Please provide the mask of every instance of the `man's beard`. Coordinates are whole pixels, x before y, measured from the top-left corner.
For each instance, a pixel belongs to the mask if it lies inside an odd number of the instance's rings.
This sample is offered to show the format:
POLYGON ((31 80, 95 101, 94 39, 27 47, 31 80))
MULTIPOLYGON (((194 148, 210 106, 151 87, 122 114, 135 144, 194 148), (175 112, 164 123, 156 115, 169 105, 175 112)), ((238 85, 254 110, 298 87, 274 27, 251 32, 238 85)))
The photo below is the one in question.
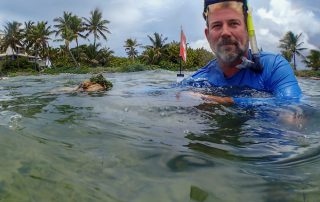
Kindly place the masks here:
POLYGON ((246 48, 247 47, 241 47, 241 46, 238 41, 234 40, 230 38, 222 38, 216 45, 216 49, 214 52, 218 59, 223 63, 229 65, 231 65, 235 63, 240 60, 241 60, 241 57, 244 56, 246 48))

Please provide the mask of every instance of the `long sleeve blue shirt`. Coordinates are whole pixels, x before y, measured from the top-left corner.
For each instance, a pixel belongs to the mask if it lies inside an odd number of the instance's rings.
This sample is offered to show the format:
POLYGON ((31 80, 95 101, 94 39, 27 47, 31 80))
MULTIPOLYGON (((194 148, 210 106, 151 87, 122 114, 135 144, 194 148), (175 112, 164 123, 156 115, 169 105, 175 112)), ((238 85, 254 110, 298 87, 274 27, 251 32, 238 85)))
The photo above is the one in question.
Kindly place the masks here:
MULTIPOLYGON (((193 84, 192 85, 201 87, 200 83, 206 83, 206 85, 217 87, 228 87, 232 86, 243 87, 248 87, 259 91, 263 91, 271 93, 276 97, 289 98, 297 98, 301 97, 301 90, 299 86, 296 78, 290 65, 282 56, 264 52, 261 52, 260 57, 260 62, 263 67, 263 71, 260 73, 256 73, 249 69, 242 69, 231 77, 225 77, 217 61, 213 60, 205 66, 192 75, 191 80, 189 79, 189 83, 192 79, 193 84)), ((249 60, 252 55, 249 54, 249 60)))

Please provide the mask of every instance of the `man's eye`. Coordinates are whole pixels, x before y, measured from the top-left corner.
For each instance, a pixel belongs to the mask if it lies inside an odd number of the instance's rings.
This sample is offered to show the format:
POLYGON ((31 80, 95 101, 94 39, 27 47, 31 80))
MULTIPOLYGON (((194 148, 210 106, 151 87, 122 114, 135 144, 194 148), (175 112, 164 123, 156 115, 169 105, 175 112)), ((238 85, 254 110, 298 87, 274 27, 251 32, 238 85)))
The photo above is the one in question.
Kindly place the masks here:
POLYGON ((221 25, 219 24, 213 24, 211 27, 211 29, 217 29, 221 27, 221 25))
POLYGON ((239 23, 237 22, 231 22, 230 25, 234 27, 239 25, 239 23))

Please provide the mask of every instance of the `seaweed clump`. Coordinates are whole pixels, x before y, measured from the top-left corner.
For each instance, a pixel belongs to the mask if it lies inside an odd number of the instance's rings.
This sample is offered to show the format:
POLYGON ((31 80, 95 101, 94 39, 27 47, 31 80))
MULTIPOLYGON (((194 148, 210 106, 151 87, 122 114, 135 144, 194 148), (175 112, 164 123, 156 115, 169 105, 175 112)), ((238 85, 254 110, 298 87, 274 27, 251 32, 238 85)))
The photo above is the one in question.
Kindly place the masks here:
POLYGON ((113 86, 112 82, 105 79, 103 75, 101 74, 97 74, 99 75, 95 75, 90 78, 90 82, 99 84, 105 88, 105 90, 110 90, 113 86))

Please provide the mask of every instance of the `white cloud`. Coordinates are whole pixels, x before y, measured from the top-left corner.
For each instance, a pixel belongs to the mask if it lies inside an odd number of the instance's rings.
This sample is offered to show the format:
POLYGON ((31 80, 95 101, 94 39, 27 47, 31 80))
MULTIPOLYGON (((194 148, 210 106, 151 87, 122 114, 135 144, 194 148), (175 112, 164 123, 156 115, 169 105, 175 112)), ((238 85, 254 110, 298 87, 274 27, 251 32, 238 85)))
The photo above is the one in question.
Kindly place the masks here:
POLYGON ((316 18, 315 14, 311 11, 307 10, 302 7, 297 8, 293 6, 293 4, 288 0, 270 0, 270 10, 263 8, 258 9, 257 14, 263 19, 270 20, 277 25, 282 28, 283 32, 289 31, 290 30, 294 32, 301 33, 301 32, 313 35, 320 33, 320 22, 316 18), (314 29, 317 27, 319 29, 314 29))
POLYGON ((303 47, 309 49, 318 49, 315 45, 310 43, 309 36, 305 34, 306 35, 302 35, 301 37, 301 41, 303 41, 304 42, 303 47))
POLYGON ((132 27, 133 26, 143 19, 143 16, 141 11, 138 10, 140 9, 125 7, 120 8, 122 9, 118 9, 116 8, 108 11, 108 18, 111 22, 112 24, 110 25, 116 25, 124 29, 131 29, 132 27), (118 11, 121 10, 121 12, 118 11))
MULTIPOLYGON (((1 14, 0 16, 0 25, 3 25, 4 23, 4 18, 1 14)), ((0 28, 1 31, 3 29, 1 28, 0 28)))
MULTIPOLYGON (((258 9, 257 14, 259 18, 259 24, 257 24, 257 36, 259 45, 266 51, 280 52, 279 47, 279 41, 288 31, 292 31, 293 33, 298 34, 302 33, 301 42, 304 42, 303 47, 310 49, 316 49, 315 42, 309 39, 314 38, 320 34, 320 23, 317 19, 316 14, 305 7, 298 5, 292 3, 292 0, 271 0, 269 3, 269 9, 266 9, 266 7, 258 9)), ((305 54, 309 54, 306 51, 305 54)))
POLYGON ((266 36, 267 34, 268 36, 269 30, 270 29, 260 29, 259 31, 260 35, 266 36))
MULTIPOLYGON (((112 33, 109 37, 108 43, 111 47, 115 48, 116 54, 124 55, 123 42, 128 38, 136 38, 139 43, 146 44, 150 43, 146 35, 152 35, 152 33, 157 32, 162 34, 168 38, 168 32, 172 33, 174 31, 168 27, 173 25, 177 19, 170 21, 167 20, 169 15, 180 13, 176 11, 178 11, 185 2, 177 2, 173 0, 142 0, 138 1, 134 0, 112 0, 104 4, 103 10, 102 10, 106 17, 110 22, 110 29, 112 33)), ((179 25, 177 25, 177 37, 178 35, 179 25)), ((173 40, 175 39, 169 39, 168 42, 173 40)))
POLYGON ((207 40, 208 39, 202 39, 198 40, 190 42, 190 47, 195 49, 198 48, 204 48, 209 51, 211 51, 209 44, 207 40))
MULTIPOLYGON (((173 6, 178 3, 179 2, 177 2, 170 0, 140 0, 139 3, 142 7, 153 10, 173 8, 171 7, 173 6)), ((135 0, 132 1, 136 4, 138 2, 135 0)))
MULTIPOLYGON (((70 11, 79 16, 84 17, 89 17, 90 11, 97 7, 101 9, 104 18, 110 21, 109 27, 111 34, 107 34, 108 42, 101 40, 102 45, 107 46, 114 50, 116 55, 125 55, 123 46, 124 42, 127 38, 136 38, 138 42, 145 45, 150 43, 147 36, 157 32, 168 38, 168 42, 179 40, 180 25, 182 25, 191 47, 196 48, 204 47, 209 50, 209 46, 203 34, 204 22, 201 15, 203 5, 203 1, 187 0, 180 1, 174 0, 85 0, 42 0, 31 0, 27 1, 19 0, 1 0, 0 15, 0 22, 2 26, 8 21, 16 20, 22 22, 29 20, 37 21, 42 20, 48 20, 50 24, 53 24, 53 18, 62 16, 63 11, 70 11), (36 4, 38 9, 33 9, 36 4)), ((319 9, 315 8, 317 4, 320 0, 307 1, 295 0, 266 0, 262 1, 252 1, 252 6, 257 10, 254 15, 256 26, 258 43, 264 50, 273 51, 277 51, 279 40, 287 31, 291 30, 296 34, 303 32, 303 37, 305 47, 314 47, 313 45, 319 45, 319 9)))
POLYGON ((270 51, 275 52, 279 51, 277 49, 279 38, 270 32, 270 30, 265 28, 260 28, 262 29, 257 29, 257 33, 256 34, 258 39, 261 39, 258 43, 259 48, 263 48, 264 51, 270 51))

